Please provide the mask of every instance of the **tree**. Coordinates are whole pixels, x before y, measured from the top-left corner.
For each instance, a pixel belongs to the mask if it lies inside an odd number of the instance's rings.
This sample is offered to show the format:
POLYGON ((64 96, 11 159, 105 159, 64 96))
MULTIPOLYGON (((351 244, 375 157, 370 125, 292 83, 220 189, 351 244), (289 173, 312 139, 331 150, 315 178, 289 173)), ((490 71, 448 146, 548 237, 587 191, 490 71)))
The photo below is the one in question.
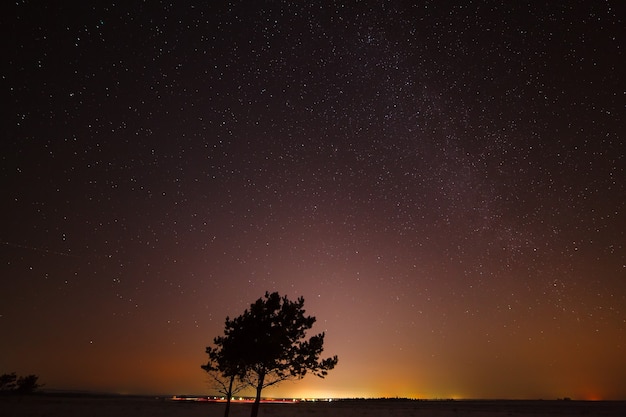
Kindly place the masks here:
POLYGON ((228 341, 222 341, 219 337, 214 340, 216 347, 207 347, 206 352, 209 356, 208 362, 200 367, 207 372, 215 389, 226 397, 226 405, 224 417, 228 417, 230 409, 230 404, 232 396, 246 387, 244 383, 245 368, 238 358, 236 352, 228 341))
POLYGON ((38 376, 33 374, 23 377, 19 377, 17 381, 17 392, 21 394, 30 394, 34 392, 43 385, 38 384, 38 376))
POLYGON ((15 372, 8 374, 4 374, 0 376, 0 392, 4 393, 8 393, 31 394, 43 385, 38 384, 38 375, 32 375, 18 377, 15 372))
POLYGON ((290 301, 286 296, 282 297, 276 292, 272 293, 266 292, 264 297, 260 298, 246 309, 242 315, 230 320, 227 316, 225 326, 224 335, 214 339, 217 349, 227 353, 227 363, 236 364, 239 373, 256 392, 255 400, 250 416, 257 417, 262 389, 289 379, 301 379, 309 372, 321 378, 325 377, 328 371, 334 368, 338 361, 337 356, 320 360, 325 335, 323 332, 306 339, 307 332, 316 321, 315 317, 305 315, 304 298, 300 297, 295 301, 290 301))
POLYGON ((15 372, 12 373, 8 374, 2 374, 0 377, 0 392, 11 392, 17 389, 17 376, 15 372))

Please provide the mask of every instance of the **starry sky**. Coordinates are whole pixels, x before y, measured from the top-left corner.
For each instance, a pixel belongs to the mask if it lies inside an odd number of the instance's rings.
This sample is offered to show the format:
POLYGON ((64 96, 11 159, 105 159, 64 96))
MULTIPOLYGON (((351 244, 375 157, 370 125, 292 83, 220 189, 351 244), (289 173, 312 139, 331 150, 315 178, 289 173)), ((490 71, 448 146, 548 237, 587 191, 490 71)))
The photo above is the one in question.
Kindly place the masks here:
POLYGON ((624 7, 621 1, 519 2, 508 1, 140 2, 47 2, 19 0, 1 5, 2 53, 2 225, 0 236, 0 373, 37 374, 47 388, 133 393, 211 393, 203 370, 206 346, 223 331, 225 316, 236 316, 267 291, 305 298, 306 312, 317 317, 313 331, 326 331, 325 356, 339 355, 339 364, 325 379, 307 378, 263 391, 266 395, 304 397, 531 398, 626 399, 626 249, 624 7))

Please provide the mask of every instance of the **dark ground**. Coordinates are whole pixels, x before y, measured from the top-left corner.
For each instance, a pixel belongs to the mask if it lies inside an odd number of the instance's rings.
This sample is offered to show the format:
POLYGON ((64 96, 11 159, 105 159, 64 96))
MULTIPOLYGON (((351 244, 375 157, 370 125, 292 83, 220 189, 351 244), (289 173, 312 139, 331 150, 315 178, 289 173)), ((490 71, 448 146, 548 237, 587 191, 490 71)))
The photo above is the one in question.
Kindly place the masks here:
MULTIPOLYGON (((591 416, 620 417, 626 416, 626 402, 588 401, 429 401, 380 400, 340 400, 331 402, 300 403, 290 404, 261 404, 260 416, 288 417, 309 416, 345 417, 354 416, 393 416, 400 417, 417 416, 432 417, 465 416, 476 417, 480 416, 495 417, 591 416)), ((149 397, 119 397, 57 396, 41 395, 28 397, 0 397, 0 417, 171 417, 222 417, 225 405, 202 402, 178 402, 149 397)), ((233 404, 230 417, 241 417, 248 416, 250 412, 250 404, 233 404)))

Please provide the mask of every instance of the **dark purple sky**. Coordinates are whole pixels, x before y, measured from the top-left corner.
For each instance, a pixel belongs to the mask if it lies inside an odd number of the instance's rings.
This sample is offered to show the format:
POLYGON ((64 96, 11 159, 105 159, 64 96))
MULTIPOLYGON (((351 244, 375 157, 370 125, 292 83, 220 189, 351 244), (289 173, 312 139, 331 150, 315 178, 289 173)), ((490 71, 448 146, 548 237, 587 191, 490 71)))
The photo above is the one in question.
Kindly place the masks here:
POLYGON ((205 361, 204 349, 223 329, 224 317, 237 315, 267 290, 305 299, 306 310, 319 319, 313 330, 326 331, 326 353, 339 355, 339 366, 324 380, 305 379, 267 392, 288 396, 387 396, 501 398, 626 398, 626 254, 624 9, 620 1, 516 2, 327 2, 310 5, 299 2, 139 2, 62 4, 20 1, 1 6, 3 134, 1 159, 3 226, 0 233, 0 372, 37 373, 46 387, 144 393, 209 393, 200 365, 205 361))

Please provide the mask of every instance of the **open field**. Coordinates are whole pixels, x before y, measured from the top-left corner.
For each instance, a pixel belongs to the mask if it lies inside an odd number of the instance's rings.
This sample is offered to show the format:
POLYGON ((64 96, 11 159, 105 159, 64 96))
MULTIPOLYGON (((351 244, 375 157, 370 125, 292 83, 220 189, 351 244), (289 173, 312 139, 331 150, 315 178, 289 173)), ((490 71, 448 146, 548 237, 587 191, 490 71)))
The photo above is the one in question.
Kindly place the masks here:
MULTIPOLYGON (((626 402, 547 401, 414 401, 392 400, 342 400, 330 402, 303 402, 291 404, 261 404, 259 416, 288 417, 313 417, 317 416, 334 417, 366 416, 425 417, 453 417, 471 416, 504 417, 593 416, 614 417, 626 415, 626 402)), ((63 396, 35 396, 31 397, 0 397, 0 416, 7 417, 222 417, 225 404, 204 402, 176 401, 143 397, 85 397, 63 396)), ((231 408, 231 417, 249 417, 251 404, 235 404, 231 408)))

